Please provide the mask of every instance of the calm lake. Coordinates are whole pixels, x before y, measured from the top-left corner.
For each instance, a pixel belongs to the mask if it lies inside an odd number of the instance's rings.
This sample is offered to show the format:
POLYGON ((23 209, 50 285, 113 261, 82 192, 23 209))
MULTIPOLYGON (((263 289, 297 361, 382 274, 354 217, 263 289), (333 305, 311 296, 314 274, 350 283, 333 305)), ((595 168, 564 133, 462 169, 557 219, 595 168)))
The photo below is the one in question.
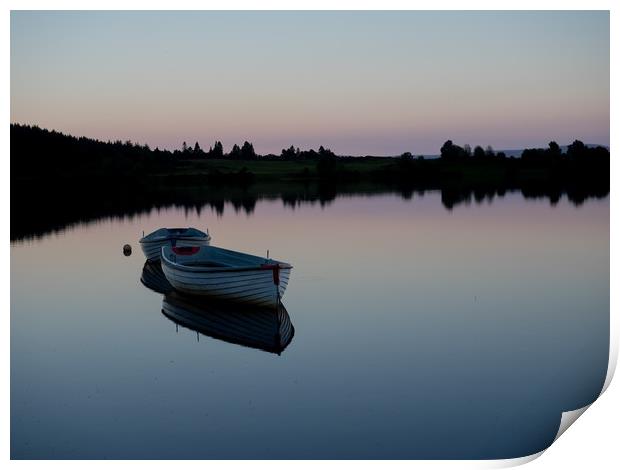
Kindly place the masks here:
POLYGON ((279 200, 259 200, 250 212, 226 202, 222 211, 205 205, 200 211, 171 207, 132 217, 99 220, 70 227, 65 231, 11 244, 11 458, 97 458, 120 459, 287 458, 356 459, 511 458, 530 454, 546 448, 556 436, 562 412, 586 406, 598 396, 606 375, 609 347, 609 199, 589 199, 577 207, 564 197, 553 207, 547 199, 525 199, 520 193, 445 209, 438 191, 406 199, 394 194, 338 197, 327 205, 304 203, 292 207, 279 200), (147 288, 140 281, 145 261, 137 242, 142 235, 162 226, 208 228, 214 245, 285 260, 295 266, 283 302, 294 329, 293 339, 280 354, 199 333, 162 315, 163 295, 147 288), (121 248, 129 242, 134 252, 125 258, 121 248))

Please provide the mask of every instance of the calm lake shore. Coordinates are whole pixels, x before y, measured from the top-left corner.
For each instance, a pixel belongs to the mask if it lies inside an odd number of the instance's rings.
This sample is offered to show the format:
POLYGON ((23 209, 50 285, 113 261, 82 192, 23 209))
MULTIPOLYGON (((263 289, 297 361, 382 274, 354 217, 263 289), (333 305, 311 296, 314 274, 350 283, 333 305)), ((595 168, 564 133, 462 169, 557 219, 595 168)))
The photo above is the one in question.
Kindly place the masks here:
POLYGON ((228 153, 198 150, 162 151, 126 142, 103 142, 82 137, 78 138, 30 126, 11 125, 11 240, 37 236, 95 218, 136 214, 157 207, 176 205, 199 207, 206 205, 221 207, 227 200, 249 212, 260 199, 279 199, 292 206, 305 202, 328 203, 340 195, 396 193, 407 199, 426 191, 441 191, 442 203, 446 209, 474 200, 478 202, 516 191, 529 198, 545 197, 554 205, 564 194, 576 205, 591 197, 601 198, 609 195, 609 151, 603 147, 587 147, 577 140, 564 152, 553 141, 547 149, 525 149, 521 158, 507 157, 500 152, 478 147, 471 151, 447 141, 441 149, 441 158, 426 159, 406 153, 399 157, 340 157, 321 147, 318 152, 283 149, 282 155, 257 156, 250 143, 228 153))

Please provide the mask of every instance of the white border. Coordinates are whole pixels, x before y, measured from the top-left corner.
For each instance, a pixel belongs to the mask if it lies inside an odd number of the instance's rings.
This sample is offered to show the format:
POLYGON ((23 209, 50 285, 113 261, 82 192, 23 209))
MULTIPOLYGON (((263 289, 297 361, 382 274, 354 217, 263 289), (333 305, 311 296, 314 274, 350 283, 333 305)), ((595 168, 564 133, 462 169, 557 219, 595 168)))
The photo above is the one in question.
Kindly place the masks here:
MULTIPOLYGON (((619 14, 620 10, 613 1, 575 1, 528 0, 495 2, 491 1, 436 1, 432 2, 395 0, 372 1, 368 0, 349 1, 345 0, 301 0, 297 1, 273 0, 258 1, 244 0, 214 1, 180 0, 173 2, 158 0, 143 2, 132 0, 91 1, 87 4, 74 0, 41 1, 21 1, 9 0, 5 5, 2 25, 3 35, 2 60, 5 65, 3 77, 2 104, 10 118, 10 19, 10 10, 45 9, 220 9, 230 10, 239 9, 363 9, 378 10, 401 9, 438 10, 478 9, 501 10, 536 10, 545 9, 610 10, 611 56, 611 84, 618 83, 617 67, 619 14)), ((615 426, 614 417, 620 416, 620 394, 618 385, 612 385, 588 410, 580 419, 580 424, 574 427, 544 452, 544 456, 529 464, 534 469, 538 464, 564 468, 582 468, 586 465, 603 468, 613 468, 620 462, 614 430, 615 426)), ((10 249, 7 243, 0 252, 3 269, 2 278, 5 289, 3 314, 5 338, 2 344, 4 359, 2 366, 5 383, 2 388, 3 424, 0 428, 0 445, 6 460, 10 458, 10 413, 9 390, 10 355, 9 339, 10 333, 10 249)), ((505 461, 371 461, 352 462, 332 461, 322 462, 321 466, 333 467, 337 466, 410 468, 414 466, 427 466, 484 468, 519 465, 528 462, 541 454, 524 458, 505 461)), ((610 286, 610 330, 611 334, 610 365, 605 387, 609 386, 617 362, 618 350, 618 329, 617 298, 614 294, 614 287, 618 287, 617 278, 618 259, 614 241, 618 232, 616 203, 610 198, 611 261, 610 286)), ((2 225, 8 229, 9 221, 10 174, 9 169, 9 128, 6 124, 1 135, 4 157, 2 171, 2 225)), ((232 468, 246 464, 259 469, 289 468, 293 465, 303 468, 315 467, 316 463, 311 461, 257 461, 251 462, 211 461, 207 464, 222 468, 232 468)), ((115 467, 184 465, 197 468, 206 465, 204 461, 154 462, 111 461, 115 467)), ((78 461, 11 461, 9 465, 22 466, 82 467, 86 463, 78 461)), ((611 98, 610 147, 613 151, 618 128, 614 112, 617 108, 618 98, 611 85, 611 98)), ((618 180, 618 165, 612 156, 612 183, 618 180)), ((86 465, 95 467, 108 466, 110 462, 90 461, 86 465)))

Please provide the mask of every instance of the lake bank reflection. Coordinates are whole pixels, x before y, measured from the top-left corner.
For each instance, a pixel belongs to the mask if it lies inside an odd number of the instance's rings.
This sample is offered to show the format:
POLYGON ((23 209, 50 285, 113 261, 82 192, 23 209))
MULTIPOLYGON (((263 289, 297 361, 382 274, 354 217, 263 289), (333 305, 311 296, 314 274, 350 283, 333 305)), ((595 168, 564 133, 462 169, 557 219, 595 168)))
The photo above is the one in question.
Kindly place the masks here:
POLYGON ((281 200, 282 206, 293 210, 307 205, 325 208, 340 198, 396 195, 408 201, 430 194, 440 194, 443 207, 448 211, 472 204, 485 204, 509 195, 520 195, 527 200, 544 199, 553 207, 564 197, 572 204, 578 206, 590 199, 603 199, 609 194, 608 189, 582 187, 564 188, 543 183, 526 187, 464 186, 457 184, 436 188, 421 186, 395 186, 364 183, 331 185, 285 182, 276 186, 258 184, 245 187, 215 187, 161 188, 146 186, 118 187, 114 193, 106 194, 107 187, 90 197, 76 197, 77 191, 53 191, 40 198, 25 198, 11 197, 11 242, 40 238, 53 233, 61 233, 68 228, 104 219, 131 218, 168 208, 181 208, 188 212, 195 211, 198 215, 209 208, 222 217, 226 205, 230 204, 236 213, 253 214, 257 204, 263 201, 281 200))

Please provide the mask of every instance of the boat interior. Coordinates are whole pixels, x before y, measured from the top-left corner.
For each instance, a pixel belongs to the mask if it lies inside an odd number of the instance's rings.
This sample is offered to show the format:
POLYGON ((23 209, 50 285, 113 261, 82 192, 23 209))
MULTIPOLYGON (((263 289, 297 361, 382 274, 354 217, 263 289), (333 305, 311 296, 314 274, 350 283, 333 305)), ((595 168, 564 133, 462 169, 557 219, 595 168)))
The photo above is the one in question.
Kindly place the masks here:
POLYGON ((276 261, 265 258, 211 246, 204 247, 196 246, 177 246, 171 248, 171 251, 177 255, 176 262, 188 266, 213 267, 229 267, 258 266, 270 262, 276 262, 276 261))

